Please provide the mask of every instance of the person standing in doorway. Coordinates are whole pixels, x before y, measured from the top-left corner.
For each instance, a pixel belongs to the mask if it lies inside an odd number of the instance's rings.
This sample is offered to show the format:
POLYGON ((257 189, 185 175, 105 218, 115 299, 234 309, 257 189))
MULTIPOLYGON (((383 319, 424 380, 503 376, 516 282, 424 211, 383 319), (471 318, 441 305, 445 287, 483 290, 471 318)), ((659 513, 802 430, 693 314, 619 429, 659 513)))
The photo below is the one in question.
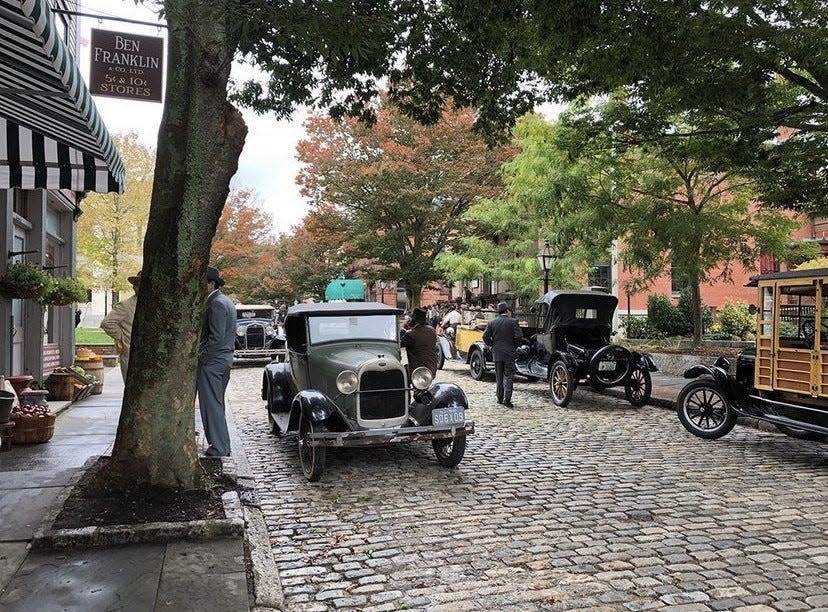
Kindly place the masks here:
POLYGON ((118 354, 123 380, 126 381, 131 343, 131 333, 137 302, 137 294, 140 288, 141 270, 134 276, 130 276, 127 280, 132 284, 134 295, 114 305, 110 311, 101 322, 100 327, 115 340, 115 349, 118 354))
POLYGON ((216 268, 208 266, 206 276, 208 288, 205 317, 200 341, 198 361, 197 386, 200 412, 209 448, 204 453, 209 456, 230 456, 230 442, 225 413, 225 393, 229 380, 233 357, 236 329, 236 309, 234 303, 219 289, 225 284, 216 268))
POLYGON ((488 323, 483 334, 483 341, 492 347, 493 358, 495 365, 497 403, 509 408, 513 407, 511 400, 515 370, 516 347, 522 342, 523 336, 517 320, 511 317, 511 308, 504 301, 497 306, 498 316, 488 323))

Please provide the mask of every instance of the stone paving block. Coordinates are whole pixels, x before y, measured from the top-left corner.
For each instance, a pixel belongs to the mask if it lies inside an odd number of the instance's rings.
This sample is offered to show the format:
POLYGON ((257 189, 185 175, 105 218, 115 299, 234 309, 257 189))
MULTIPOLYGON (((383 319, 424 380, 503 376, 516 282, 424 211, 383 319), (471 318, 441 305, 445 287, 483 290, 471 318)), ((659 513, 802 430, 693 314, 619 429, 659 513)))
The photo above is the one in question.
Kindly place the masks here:
MULTIPOLYGON (((521 408, 505 413, 494 408, 492 380, 471 381, 466 365, 449 361, 437 379, 460 384, 471 404, 467 415, 478 423, 462 464, 452 471, 437 466, 428 443, 372 449, 335 449, 328 453, 329 463, 321 482, 309 486, 297 472, 295 438, 273 439, 261 421, 260 369, 233 370, 229 392, 234 406, 240 406, 242 436, 250 456, 257 456, 257 490, 271 533, 275 557, 290 579, 324 592, 324 577, 338 573, 337 583, 349 584, 345 601, 363 578, 386 573, 385 591, 401 591, 400 608, 431 610, 436 606, 458 607, 460 600, 442 599, 467 589, 479 610, 627 610, 670 607, 658 598, 690 592, 707 594, 708 600, 672 604, 676 609, 707 610, 732 605, 776 606, 769 591, 797 591, 799 601, 828 594, 819 572, 828 564, 828 539, 824 532, 824 508, 828 499, 828 474, 824 474, 824 450, 774 433, 739 426, 724 439, 711 444, 682 434, 674 413, 653 407, 631 410, 624 400, 579 389, 566 411, 551 407, 545 382, 516 382, 514 399, 521 408), (514 599, 511 594, 546 591, 561 593, 554 601, 514 599), (492 594, 483 599, 467 586, 485 583, 492 594), (619 601, 601 602, 600 595, 619 601), (302 568, 317 568, 302 576, 302 568)), ((286 604, 297 609, 309 605, 287 596, 286 604)), ((333 599, 317 603, 331 609, 333 599)))

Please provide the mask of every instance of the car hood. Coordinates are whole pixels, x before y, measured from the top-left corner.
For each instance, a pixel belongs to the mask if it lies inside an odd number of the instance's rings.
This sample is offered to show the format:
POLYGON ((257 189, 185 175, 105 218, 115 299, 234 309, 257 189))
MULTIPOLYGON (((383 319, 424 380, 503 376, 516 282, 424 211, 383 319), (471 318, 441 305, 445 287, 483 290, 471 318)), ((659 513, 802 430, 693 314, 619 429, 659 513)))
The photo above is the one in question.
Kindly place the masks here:
POLYGON ((400 357, 399 349, 394 343, 378 342, 357 342, 350 344, 338 343, 313 347, 313 354, 311 360, 315 363, 322 365, 327 369, 337 369, 341 371, 347 369, 356 370, 365 362, 376 358, 381 355, 391 360, 399 361, 400 357))

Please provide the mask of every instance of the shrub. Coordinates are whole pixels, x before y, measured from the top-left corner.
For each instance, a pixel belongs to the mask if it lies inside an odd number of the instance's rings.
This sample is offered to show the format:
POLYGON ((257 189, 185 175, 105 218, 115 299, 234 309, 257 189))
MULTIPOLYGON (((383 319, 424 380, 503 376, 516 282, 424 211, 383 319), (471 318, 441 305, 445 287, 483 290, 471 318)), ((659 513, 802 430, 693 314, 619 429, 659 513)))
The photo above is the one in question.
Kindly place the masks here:
MULTIPOLYGON (((687 334, 692 333, 693 329, 692 298, 692 292, 691 288, 687 287, 680 294, 676 307, 680 313, 682 318, 687 323, 687 334)), ((702 302, 701 306, 702 332, 709 330, 713 323, 713 314, 711 309, 702 302)))
POLYGON ((647 319, 651 327, 658 332, 665 336, 675 336, 687 334, 690 329, 689 323, 681 313, 676 306, 673 305, 669 297, 659 294, 651 294, 648 298, 647 315, 647 319))
POLYGON ((755 316, 750 314, 747 302, 728 299, 718 310, 717 315, 718 323, 721 327, 722 332, 743 339, 754 330, 755 324, 755 316))
POLYGON ((621 323, 624 328, 625 334, 628 339, 660 339, 664 338, 664 334, 653 328, 649 322, 647 317, 631 316, 621 316, 621 323))

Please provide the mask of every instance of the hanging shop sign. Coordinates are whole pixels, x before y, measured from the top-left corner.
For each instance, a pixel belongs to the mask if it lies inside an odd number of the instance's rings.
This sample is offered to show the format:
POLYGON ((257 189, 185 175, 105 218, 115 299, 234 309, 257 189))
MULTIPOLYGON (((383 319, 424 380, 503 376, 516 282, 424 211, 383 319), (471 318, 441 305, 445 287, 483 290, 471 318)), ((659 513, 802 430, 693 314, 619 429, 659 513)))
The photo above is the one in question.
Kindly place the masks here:
POLYGON ((91 48, 89 88, 92 95, 161 102, 162 98, 164 39, 160 38, 91 28, 91 48))

